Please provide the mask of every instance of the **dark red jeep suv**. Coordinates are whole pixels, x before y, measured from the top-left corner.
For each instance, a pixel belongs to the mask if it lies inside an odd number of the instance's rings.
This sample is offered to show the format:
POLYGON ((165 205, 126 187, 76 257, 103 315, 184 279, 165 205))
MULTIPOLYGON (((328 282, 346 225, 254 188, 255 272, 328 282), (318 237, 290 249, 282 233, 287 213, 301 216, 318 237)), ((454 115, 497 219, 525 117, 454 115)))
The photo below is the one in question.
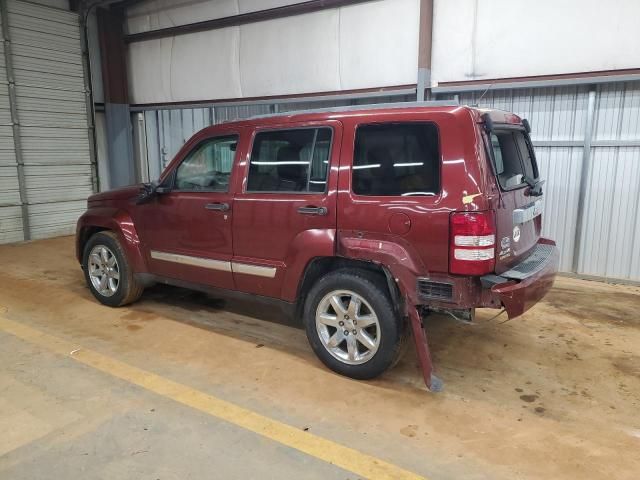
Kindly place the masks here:
POLYGON ((279 304, 302 322, 313 350, 331 370, 362 380, 380 375, 398 359, 405 339, 412 333, 427 386, 435 390, 441 384, 433 372, 422 319, 431 310, 470 320, 476 307, 504 308, 510 318, 520 315, 544 296, 554 282, 559 256, 554 242, 541 237, 542 187, 526 121, 511 113, 460 106, 426 106, 422 104, 393 104, 298 112, 254 118, 205 128, 187 142, 155 183, 128 187, 90 196, 86 213, 77 222, 77 255, 92 293, 102 303, 116 307, 136 301, 148 285, 159 282, 200 290, 219 296, 232 296, 279 304))

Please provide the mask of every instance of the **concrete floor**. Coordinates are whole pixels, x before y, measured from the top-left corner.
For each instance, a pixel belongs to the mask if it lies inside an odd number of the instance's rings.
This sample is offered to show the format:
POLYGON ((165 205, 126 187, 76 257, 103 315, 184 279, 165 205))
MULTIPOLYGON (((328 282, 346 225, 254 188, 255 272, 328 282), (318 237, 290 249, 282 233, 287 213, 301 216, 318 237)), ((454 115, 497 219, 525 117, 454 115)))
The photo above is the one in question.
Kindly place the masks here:
POLYGON ((412 472, 430 479, 504 479, 525 478, 638 479, 640 460, 640 288, 560 278, 548 298, 521 318, 504 324, 489 311, 479 313, 477 326, 465 326, 441 317, 431 318, 428 327, 438 375, 445 381, 445 392, 430 395, 423 390, 413 351, 409 350, 398 366, 376 381, 357 382, 332 374, 313 356, 302 331, 280 323, 274 312, 254 312, 250 306, 216 301, 202 295, 167 287, 154 287, 130 308, 112 309, 99 305, 88 292, 73 254, 72 237, 0 247, 0 479, 70 478, 105 479, 295 478, 354 479, 389 463, 392 472, 412 472), (167 386, 179 382, 190 394, 177 394, 167 386), (227 401, 244 413, 228 416, 227 401), (344 461, 331 463, 345 451, 344 461))

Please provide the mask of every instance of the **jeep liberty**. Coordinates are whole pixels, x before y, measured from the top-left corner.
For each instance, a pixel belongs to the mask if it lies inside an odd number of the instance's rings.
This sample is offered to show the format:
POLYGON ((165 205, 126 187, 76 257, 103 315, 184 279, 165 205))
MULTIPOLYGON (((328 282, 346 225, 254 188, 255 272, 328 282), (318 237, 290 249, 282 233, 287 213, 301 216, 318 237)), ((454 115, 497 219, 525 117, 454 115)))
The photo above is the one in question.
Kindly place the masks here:
POLYGON ((436 391, 442 384, 433 372, 423 320, 429 312, 443 312, 472 321, 474 308, 504 308, 509 318, 518 317, 542 298, 551 287, 558 268, 559 254, 554 242, 541 236, 543 193, 527 121, 511 113, 469 107, 401 103, 305 111, 259 117, 207 127, 188 140, 155 183, 117 189, 92 195, 77 227, 76 252, 92 294, 103 304, 116 307, 137 301, 145 287, 159 282, 198 290, 220 297, 245 298, 279 305, 303 324, 311 347, 324 364, 338 373, 361 380, 380 375, 397 361, 407 338, 413 336, 426 387, 436 391))

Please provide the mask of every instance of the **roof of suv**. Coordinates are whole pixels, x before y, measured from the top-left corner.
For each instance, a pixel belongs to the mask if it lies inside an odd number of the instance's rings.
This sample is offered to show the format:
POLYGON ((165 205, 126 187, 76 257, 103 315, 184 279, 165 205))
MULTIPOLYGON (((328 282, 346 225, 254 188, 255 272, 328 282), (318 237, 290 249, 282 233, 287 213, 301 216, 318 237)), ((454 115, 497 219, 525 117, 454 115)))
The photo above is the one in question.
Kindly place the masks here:
MULTIPOLYGON (((224 122, 223 125, 252 126, 257 124, 296 121, 308 121, 345 118, 365 114, 380 114, 397 112, 410 113, 418 111, 433 112, 452 112, 464 110, 473 110, 479 114, 488 113, 496 123, 521 123, 521 118, 512 113, 494 109, 483 109, 459 104, 452 101, 429 101, 425 102, 402 102, 346 106, 299 110, 254 116, 246 119, 224 122)), ((208 128, 215 128, 214 126, 208 128)))

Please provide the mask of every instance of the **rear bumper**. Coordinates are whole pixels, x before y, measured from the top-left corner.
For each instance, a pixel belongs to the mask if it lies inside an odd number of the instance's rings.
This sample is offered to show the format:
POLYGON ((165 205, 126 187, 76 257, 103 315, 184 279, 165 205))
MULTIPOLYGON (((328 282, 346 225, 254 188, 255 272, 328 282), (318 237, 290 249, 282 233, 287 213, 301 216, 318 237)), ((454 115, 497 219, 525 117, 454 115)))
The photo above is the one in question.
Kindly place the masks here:
POLYGON ((541 238, 533 254, 511 270, 498 276, 494 275, 483 277, 481 281, 491 284, 491 291, 493 295, 497 296, 507 312, 509 318, 514 318, 521 315, 543 298, 553 285, 559 266, 559 250, 552 240, 541 238))

